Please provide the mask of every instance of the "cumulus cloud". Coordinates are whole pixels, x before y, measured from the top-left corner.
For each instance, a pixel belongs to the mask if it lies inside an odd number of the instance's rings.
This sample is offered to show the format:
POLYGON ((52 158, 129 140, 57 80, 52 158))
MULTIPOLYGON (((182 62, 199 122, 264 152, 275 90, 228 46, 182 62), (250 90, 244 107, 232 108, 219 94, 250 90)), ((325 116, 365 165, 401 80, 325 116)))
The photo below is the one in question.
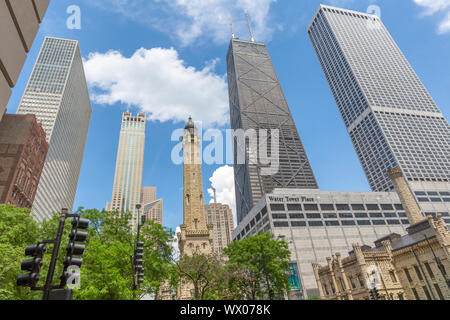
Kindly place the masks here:
POLYGON ((450 32, 450 0, 412 0, 417 4, 425 9, 423 14, 429 16, 441 13, 445 13, 445 17, 439 22, 438 31, 439 34, 443 34, 449 32, 450 32))
MULTIPOLYGON (((213 198, 214 194, 213 188, 216 190, 216 194, 217 202, 220 203, 229 205, 233 213, 234 223, 236 227, 237 224, 235 194, 234 174, 234 170, 232 166, 225 165, 215 170, 212 176, 209 180, 211 183, 211 188, 208 189, 208 194, 213 198)), ((213 203, 215 201, 211 199, 210 203, 213 203)))
POLYGON ((179 57, 175 49, 154 48, 150 49, 141 48, 130 57, 126 57, 117 51, 111 51, 104 53, 90 53, 84 64, 87 82, 91 89, 93 101, 99 104, 113 105, 119 102, 128 106, 135 106, 148 115, 148 119, 155 121, 172 121, 176 122, 185 121, 190 115, 197 121, 203 121, 203 126, 224 125, 228 120, 228 96, 225 76, 219 76, 214 71, 215 61, 209 62, 201 70, 187 65, 179 57))
POLYGON ((270 27, 269 18, 270 6, 277 0, 117 0, 99 1, 85 0, 87 4, 99 7, 105 10, 117 13, 130 20, 140 22, 162 32, 168 33, 179 40, 182 45, 192 45, 196 40, 211 41, 222 43, 229 41, 230 37, 229 19, 231 18, 234 24, 236 35, 248 38, 248 33, 244 13, 248 12, 251 18, 254 29, 256 39, 263 41, 269 41, 274 30, 270 27))

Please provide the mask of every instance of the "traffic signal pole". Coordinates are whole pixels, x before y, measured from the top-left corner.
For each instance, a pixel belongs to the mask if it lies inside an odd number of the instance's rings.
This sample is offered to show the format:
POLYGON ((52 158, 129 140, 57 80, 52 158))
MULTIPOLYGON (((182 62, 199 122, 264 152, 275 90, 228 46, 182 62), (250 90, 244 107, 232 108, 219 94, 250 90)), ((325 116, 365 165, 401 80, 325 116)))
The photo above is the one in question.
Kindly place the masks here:
POLYGON ((54 244, 52 256, 46 280, 44 287, 43 300, 48 300, 52 289, 53 283, 52 285, 56 265, 59 251, 63 234, 66 217, 68 213, 68 209, 62 209, 61 212, 56 238, 56 239, 50 242, 54 244))

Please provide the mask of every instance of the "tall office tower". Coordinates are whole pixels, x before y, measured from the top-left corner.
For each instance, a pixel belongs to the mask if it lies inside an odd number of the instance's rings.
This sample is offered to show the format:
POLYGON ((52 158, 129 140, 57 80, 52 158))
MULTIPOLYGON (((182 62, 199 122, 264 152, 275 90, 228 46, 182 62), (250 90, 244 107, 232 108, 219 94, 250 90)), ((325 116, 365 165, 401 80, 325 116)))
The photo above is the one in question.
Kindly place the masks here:
POLYGON ((224 248, 228 247, 228 244, 232 242, 232 233, 234 229, 233 215, 231 210, 229 206, 225 204, 217 203, 211 203, 205 205, 205 212, 208 224, 212 224, 214 227, 213 232, 213 236, 212 251, 216 253, 221 254, 224 248))
POLYGON ((30 0, 24 1, 6 0, 0 2, 0 121, 5 112, 7 104, 12 92, 11 89, 15 86, 27 56, 27 54, 30 50, 46 11, 50 0, 30 0))
POLYGON ((440 211, 450 208, 450 132, 450 126, 426 89, 379 18, 373 15, 327 6, 321 5, 307 29, 310 38, 364 170, 373 191, 393 191, 394 187, 387 174, 388 169, 399 166, 403 172, 410 187, 415 193, 424 211, 440 211))
POLYGON ((142 187, 141 195, 142 213, 149 220, 153 220, 158 223, 162 225, 163 211, 163 199, 156 199, 156 187, 142 187))
MULTIPOLYGON (((285 98, 275 70, 265 44, 232 38, 227 55, 227 67, 230 109, 231 128, 235 130, 240 129, 246 130, 255 129, 259 135, 260 129, 268 130, 267 150, 271 151, 271 138, 272 130, 279 130, 279 149, 275 155, 279 157, 279 169, 277 173, 272 175, 262 175, 261 170, 264 166, 249 161, 248 151, 242 142, 238 141, 234 148, 235 158, 234 168, 237 214, 238 224, 265 193, 269 193, 275 188, 303 188, 318 189, 316 181, 285 98), (236 151, 246 149, 246 155, 245 164, 236 163, 237 156, 236 151)), ((265 139, 260 134, 258 143, 261 145, 265 143, 265 139)))
POLYGON ((53 212, 59 212, 63 207, 72 210, 80 172, 92 111, 78 41, 46 37, 17 111, 18 114, 34 114, 46 132, 46 138, 50 146, 31 212, 36 220, 40 221, 51 217, 53 212))
POLYGON ((130 222, 131 227, 134 228, 137 226, 138 218, 138 211, 136 208, 136 204, 140 203, 141 199, 143 170, 145 139, 146 117, 142 112, 134 116, 129 112, 123 112, 122 121, 119 141, 113 189, 111 202, 108 209, 111 211, 116 211, 122 213, 128 213, 132 215, 130 222))

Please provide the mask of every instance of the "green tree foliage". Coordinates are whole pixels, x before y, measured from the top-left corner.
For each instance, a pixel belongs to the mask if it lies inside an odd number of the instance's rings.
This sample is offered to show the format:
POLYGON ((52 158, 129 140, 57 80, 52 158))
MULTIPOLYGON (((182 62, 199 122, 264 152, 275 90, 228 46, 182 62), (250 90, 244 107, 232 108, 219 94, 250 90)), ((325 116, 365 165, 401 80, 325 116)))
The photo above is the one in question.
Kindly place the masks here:
POLYGON ((260 233, 258 235, 230 243, 224 250, 224 254, 228 257, 227 270, 233 275, 228 283, 230 287, 230 291, 234 290, 241 299, 269 299, 269 287, 277 297, 283 297, 289 290, 289 282, 287 272, 290 260, 290 252, 286 241, 279 239, 275 239, 273 235, 269 233, 260 233))
MULTIPOLYGON (((96 210, 85 210, 81 207, 77 213, 90 220, 90 226, 88 230, 88 238, 81 268, 81 289, 74 289, 74 299, 93 299, 100 300, 139 299, 145 294, 158 292, 160 282, 168 278, 168 266, 171 261, 172 253, 172 247, 169 242, 173 237, 173 232, 152 221, 148 222, 142 227, 140 241, 144 241, 144 263, 145 273, 144 282, 137 291, 132 291, 132 267, 130 257, 134 252, 136 237, 128 225, 129 216, 114 214, 108 212, 96 210)), ((20 266, 21 261, 25 259, 24 253, 25 247, 43 240, 50 240, 55 238, 59 220, 59 214, 55 214, 51 219, 40 224, 36 223, 30 216, 28 210, 18 209, 12 206, 0 205, 0 299, 41 299, 42 292, 32 292, 27 288, 17 288, 16 283, 16 277, 21 273, 20 266)), ((68 237, 71 227, 71 220, 67 218, 53 281, 57 285, 60 280, 68 242, 68 237)), ((44 284, 53 247, 47 244, 47 252, 44 258, 44 264, 41 270, 41 279, 37 286, 44 284)))
POLYGON ((11 205, 0 205, 0 300, 11 299, 32 299, 36 295, 26 288, 20 288, 16 286, 16 281, 17 277, 21 272, 20 267, 21 261, 25 259, 24 254, 26 246, 34 244, 38 241, 39 233, 39 226, 30 216, 28 209, 18 209, 11 205))

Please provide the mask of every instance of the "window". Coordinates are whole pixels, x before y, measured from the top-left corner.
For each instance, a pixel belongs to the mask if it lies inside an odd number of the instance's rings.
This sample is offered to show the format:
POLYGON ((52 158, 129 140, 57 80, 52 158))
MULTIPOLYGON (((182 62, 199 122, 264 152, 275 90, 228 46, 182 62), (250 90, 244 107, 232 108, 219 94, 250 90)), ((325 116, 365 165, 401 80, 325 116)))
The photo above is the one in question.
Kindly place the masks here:
POLYGON ((366 204, 367 211, 368 210, 380 210, 378 204, 366 204))
POLYGON ((371 224, 370 221, 371 220, 359 220, 357 221, 358 225, 369 225, 371 224))
POLYGON ((354 214, 356 218, 364 218, 368 217, 367 213, 356 213, 354 214))
POLYGON ((334 205, 332 204, 320 204, 321 211, 322 210, 328 211, 330 210, 334 210, 334 205))
POLYGON ((434 287, 436 291, 437 292, 440 299, 441 300, 446 300, 442 293, 438 284, 434 284, 434 287))
POLYGON ((275 219, 287 219, 287 215, 285 214, 272 214, 272 218, 275 219))
POLYGON ((353 277, 351 277, 349 278, 352 288, 355 289, 356 289, 356 285, 353 277))
POLYGON ((400 221, 398 220, 387 220, 388 224, 391 225, 399 225, 400 223, 400 221))
POLYGON ((304 204, 304 207, 305 211, 318 211, 318 205, 316 204, 304 204))
POLYGON ((418 294, 416 289, 415 288, 411 288, 411 289, 416 300, 421 300, 418 294))
POLYGON ((324 288, 326 295, 329 295, 328 287, 325 283, 324 285, 324 288))
POLYGON ((304 221, 291 221, 291 226, 294 227, 302 227, 306 226, 306 222, 304 221))
POLYGON ((285 209, 284 204, 270 204, 270 207, 272 211, 285 211, 285 209))
POLYGON ((383 210, 393 210, 393 206, 390 204, 381 204, 382 211, 383 210))
POLYGON ((289 225, 287 221, 282 221, 284 222, 274 222, 274 227, 289 227, 289 225))
POLYGON ((428 273, 432 279, 433 277, 434 279, 434 274, 428 262, 424 262, 424 264, 428 273))
POLYGON ((322 214, 324 218, 334 219, 337 218, 337 214, 335 213, 324 213, 322 214))
POLYGON ((397 278, 394 271, 392 269, 390 272, 389 270, 390 277, 393 283, 397 283, 397 281, 398 283, 397 278))
POLYGON ((362 204, 351 204, 352 210, 365 210, 364 205, 362 204))
POLYGON ((420 281, 421 280, 422 282, 423 278, 422 275, 418 267, 418 266, 415 265, 414 268, 417 275, 420 281))
POLYGON ((403 210, 403 208, 402 204, 394 204, 396 210, 403 210))
POLYGON ((372 221, 373 225, 386 225, 386 221, 384 220, 374 220, 372 221))
POLYGON ((425 286, 422 287, 422 288, 426 296, 427 300, 432 300, 432 299, 427 287, 425 286))
POLYGON ((396 218, 397 216, 395 212, 385 212, 384 215, 385 217, 392 218, 392 217, 396 218))
POLYGON ((339 213, 339 217, 342 218, 353 218, 353 217, 352 213, 339 213))
POLYGON ((336 207, 338 211, 349 210, 350 210, 350 208, 348 204, 336 204, 336 207))
POLYGON ((376 213, 373 212, 369 213, 370 217, 373 218, 381 218, 383 217, 381 213, 376 213))
POLYGON ((301 211, 302 209, 301 204, 287 204, 288 211, 301 211))
POLYGON ((356 277, 358 277, 358 282, 359 280, 360 287, 364 287, 365 286, 364 281, 364 280, 361 274, 360 274, 356 277))
POLYGON ((398 300, 404 300, 404 296, 403 293, 398 293, 398 300))
POLYGON ((355 221, 351 220, 345 220, 341 222, 343 226, 354 225, 356 224, 355 221))
POLYGON ((326 222, 326 226, 339 226, 339 221, 326 221, 325 224, 326 222))
POLYGON ((302 219, 304 218, 304 214, 294 213, 289 214, 290 218, 293 219, 302 219))
POLYGON ((320 219, 321 217, 321 215, 317 213, 318 214, 313 213, 311 214, 306 214, 307 218, 310 219, 320 219))
POLYGON ((404 268, 406 269, 403 269, 408 281, 411 283, 413 282, 411 281, 413 281, 408 269, 404 268))
POLYGON ((321 221, 310 221, 308 222, 309 226, 313 227, 322 226, 323 226, 323 222, 321 221))

